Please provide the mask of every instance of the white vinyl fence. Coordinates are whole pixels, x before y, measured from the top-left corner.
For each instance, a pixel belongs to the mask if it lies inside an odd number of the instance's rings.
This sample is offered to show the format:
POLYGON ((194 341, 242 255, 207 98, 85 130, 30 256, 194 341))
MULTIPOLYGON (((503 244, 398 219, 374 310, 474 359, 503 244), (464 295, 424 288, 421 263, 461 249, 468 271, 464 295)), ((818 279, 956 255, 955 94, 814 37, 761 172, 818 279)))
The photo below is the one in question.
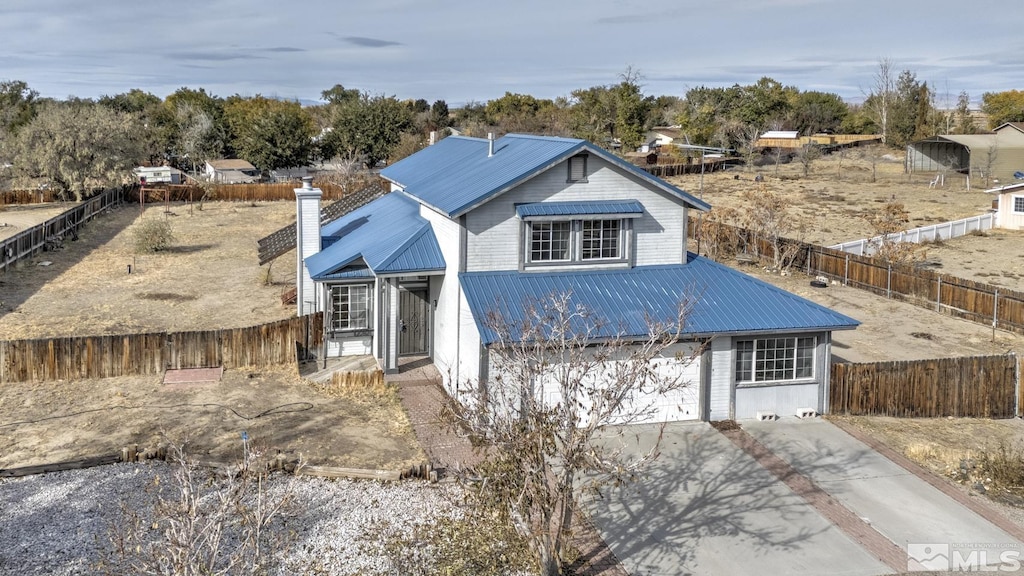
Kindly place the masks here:
MULTIPOLYGON (((888 235, 889 241, 918 243, 939 240, 946 240, 966 235, 976 231, 991 230, 995 225, 996 213, 988 213, 981 215, 917 228, 888 235)), ((875 254, 882 241, 882 235, 871 238, 850 241, 829 247, 836 250, 862 256, 871 256, 875 254)))

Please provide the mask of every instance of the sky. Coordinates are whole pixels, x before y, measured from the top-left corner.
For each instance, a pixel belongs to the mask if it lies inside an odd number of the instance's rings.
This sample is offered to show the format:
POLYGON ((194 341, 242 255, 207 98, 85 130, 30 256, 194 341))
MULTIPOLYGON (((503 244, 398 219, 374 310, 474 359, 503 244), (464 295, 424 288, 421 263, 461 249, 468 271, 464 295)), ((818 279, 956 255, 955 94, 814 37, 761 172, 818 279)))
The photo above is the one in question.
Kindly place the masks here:
POLYGON ((677 0, 358 0, 180 0, 171 3, 146 0, 0 0, 0 80, 22 80, 45 97, 98 97, 140 88, 163 98, 183 86, 203 89, 223 97, 261 95, 314 102, 333 85, 404 98, 444 99, 452 106, 498 98, 507 91, 545 98, 568 96, 573 89, 617 83, 628 66, 640 72, 644 94, 684 96, 688 88, 752 83, 764 75, 800 89, 833 92, 854 103, 870 92, 879 58, 891 58, 897 70, 909 69, 935 89, 939 105, 955 105, 957 94, 965 89, 976 103, 984 92, 1024 89, 1024 2, 1017 0, 733 0, 729 2, 677 0))

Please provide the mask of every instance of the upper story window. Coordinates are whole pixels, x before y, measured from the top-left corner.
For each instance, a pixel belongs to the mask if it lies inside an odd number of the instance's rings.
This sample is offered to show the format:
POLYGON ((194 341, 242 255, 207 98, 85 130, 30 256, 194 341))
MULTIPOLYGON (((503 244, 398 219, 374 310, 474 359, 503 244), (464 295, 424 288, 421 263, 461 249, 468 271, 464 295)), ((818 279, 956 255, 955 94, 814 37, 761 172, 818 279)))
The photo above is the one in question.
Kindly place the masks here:
POLYGON ((621 257, 620 247, 621 243, 622 220, 587 220, 581 222, 581 260, 617 259, 621 257))
POLYGON ((550 262, 569 261, 571 253, 570 249, 571 235, 571 221, 554 221, 550 222, 534 222, 531 227, 530 262, 550 262))
POLYGON ((568 182, 573 183, 580 182, 587 183, 587 155, 581 154, 568 158, 568 182))
POLYGON ((626 263, 630 260, 632 220, 641 217, 644 212, 643 206, 635 200, 603 200, 605 201, 549 202, 521 204, 516 206, 517 215, 523 222, 523 264, 527 266, 534 265, 577 263, 591 264, 626 263))

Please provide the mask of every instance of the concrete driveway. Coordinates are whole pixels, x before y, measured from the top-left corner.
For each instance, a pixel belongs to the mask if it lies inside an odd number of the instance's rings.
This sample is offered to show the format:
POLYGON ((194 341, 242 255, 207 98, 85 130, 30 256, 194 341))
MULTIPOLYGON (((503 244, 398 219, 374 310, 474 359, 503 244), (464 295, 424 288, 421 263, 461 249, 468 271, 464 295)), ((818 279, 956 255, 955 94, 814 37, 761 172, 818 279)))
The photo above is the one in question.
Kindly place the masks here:
MULTIPOLYGON (((904 551, 933 554, 925 560, 960 558, 965 563, 988 563, 991 570, 1012 568, 999 562, 1001 552, 1010 551, 1024 560, 1024 544, 968 508, 825 420, 783 420, 775 422, 743 422, 743 430, 785 463, 790 475, 777 477, 729 439, 705 423, 672 424, 665 427, 660 456, 638 482, 609 490, 587 502, 595 523, 610 548, 633 576, 689 574, 702 575, 736 574, 845 575, 903 572, 904 551), (818 487, 807 500, 778 479, 794 480, 803 476, 818 487), (838 521, 842 530, 818 511, 838 521), (878 558, 888 558, 888 566, 878 558)), ((624 429, 634 441, 627 450, 644 450, 653 445, 660 429, 656 426, 637 426, 624 429)))
POLYGON ((1024 552, 1024 545, 990 522, 827 421, 818 419, 804 420, 787 419, 774 422, 744 422, 742 426, 748 433, 891 541, 906 551, 908 544, 925 545, 937 544, 965 548, 965 556, 971 549, 995 551, 1014 549, 1024 552))
MULTIPOLYGON (((872 556, 723 435, 705 423, 669 424, 664 431, 660 456, 638 482, 606 491, 588 502, 595 523, 610 548, 633 576, 696 574, 701 575, 750 574, 809 575, 833 574, 852 575, 887 574, 893 571, 872 556)), ((862 451, 841 455, 819 465, 835 476, 856 466, 869 450, 865 447, 862 451)), ((652 446, 660 429, 656 426, 633 426, 627 432, 637 450, 652 446)))

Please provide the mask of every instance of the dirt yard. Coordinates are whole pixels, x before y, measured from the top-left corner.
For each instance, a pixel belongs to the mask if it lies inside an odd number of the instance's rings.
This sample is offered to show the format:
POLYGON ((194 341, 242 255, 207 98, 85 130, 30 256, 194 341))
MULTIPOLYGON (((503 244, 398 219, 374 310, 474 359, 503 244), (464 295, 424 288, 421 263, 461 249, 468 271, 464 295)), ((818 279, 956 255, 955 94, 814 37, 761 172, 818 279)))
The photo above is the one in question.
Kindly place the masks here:
POLYGON ((785 276, 766 273, 753 266, 741 266, 740 270, 860 321, 863 325, 852 331, 833 332, 833 356, 840 361, 865 362, 920 359, 942 357, 999 354, 1012 350, 1024 354, 1024 336, 1004 331, 995 331, 995 341, 990 327, 945 315, 921 307, 876 295, 865 290, 839 285, 817 288, 809 285, 811 278, 801 273, 785 276))
POLYGON ((254 446, 301 455, 308 464, 359 468, 400 470, 426 459, 413 435, 411 427, 393 388, 384 387, 357 392, 331 390, 298 378, 294 368, 254 372, 228 370, 220 383, 163 384, 160 376, 60 382, 4 384, 0 404, 0 468, 17 467, 119 453, 123 446, 154 447, 162 441, 162 434, 176 442, 189 440, 192 454, 200 460, 237 461, 242 451, 241 433, 245 430, 254 446))
MULTIPOLYGON (((742 210, 745 206, 742 194, 758 185, 752 180, 760 172, 768 189, 781 193, 792 201, 795 215, 795 231, 789 236, 816 244, 830 245, 872 236, 872 232, 865 218, 872 210, 893 199, 904 204, 909 212, 911 228, 981 214, 990 208, 992 197, 978 188, 966 191, 962 174, 948 177, 944 188, 928 188, 933 174, 914 174, 909 178, 903 171, 902 155, 898 153, 876 164, 876 182, 871 182, 871 164, 866 160, 855 157, 862 151, 853 148, 842 160, 835 154, 816 160, 808 177, 802 175, 802 166, 795 162, 780 166, 777 175, 774 165, 741 167, 704 175, 703 199, 713 206, 724 206, 742 210)), ((668 179, 694 195, 700 195, 700 174, 690 174, 668 179)))
POLYGON ((13 236, 27 229, 42 223, 77 205, 73 202, 55 204, 49 203, 43 204, 13 205, 0 207, 0 240, 13 236))
POLYGON ((0 277, 0 339, 8 339, 155 331, 195 330, 246 326, 282 319, 294 314, 293 307, 281 305, 280 294, 294 283, 294 251, 273 262, 271 283, 266 282, 267 267, 257 266, 257 240, 294 220, 294 202, 252 203, 212 202, 190 212, 186 205, 172 204, 168 215, 163 204, 148 206, 142 216, 137 205, 129 205, 95 219, 80 232, 78 241, 66 241, 63 250, 43 253, 34 261, 0 277), (175 241, 169 250, 153 254, 136 254, 132 236, 140 220, 166 217, 171 223, 175 241))
POLYGON ((969 235, 937 243, 929 243, 922 248, 925 265, 938 272, 1024 292, 1024 231, 993 229, 982 235, 969 235))

